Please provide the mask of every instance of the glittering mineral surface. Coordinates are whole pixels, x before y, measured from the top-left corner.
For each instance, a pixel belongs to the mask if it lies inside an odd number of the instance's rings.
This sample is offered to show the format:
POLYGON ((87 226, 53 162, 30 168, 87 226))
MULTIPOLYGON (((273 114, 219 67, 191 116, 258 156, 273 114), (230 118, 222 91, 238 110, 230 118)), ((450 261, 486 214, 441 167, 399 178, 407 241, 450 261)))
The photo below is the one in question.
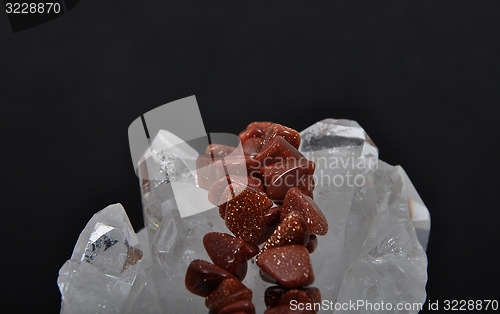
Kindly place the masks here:
MULTIPOLYGON (((298 149, 307 159, 316 162, 314 200, 328 221, 328 234, 317 236, 318 246, 310 258, 315 277, 314 286, 319 289, 323 300, 346 302, 359 299, 374 303, 424 302, 426 298, 427 262, 425 251, 430 227, 430 214, 402 166, 391 166, 378 159, 378 148, 356 121, 328 119, 315 123, 300 133, 301 140, 298 149)), ((140 170, 143 174, 140 179, 146 228, 135 234, 121 205, 114 205, 96 214, 82 232, 71 257, 60 269, 58 283, 62 296, 62 313, 208 313, 204 300, 185 289, 185 276, 189 264, 196 259, 211 260, 203 246, 203 237, 210 232, 228 232, 225 222, 220 218, 218 209, 208 202, 208 190, 183 188, 197 179, 192 176, 197 156, 193 150, 183 150, 184 146, 175 146, 176 151, 169 150, 167 133, 161 133, 145 156, 140 170)), ((253 303, 257 313, 265 313, 264 292, 270 285, 262 280, 254 257, 248 264, 248 270, 243 284, 253 291, 253 303)), ((279 136, 297 136, 277 127, 268 134, 263 133, 269 123, 250 125, 239 137, 259 139, 267 135, 267 142, 279 136)), ((252 306, 243 299, 236 310, 247 310, 252 306)), ((220 146, 215 152, 225 155, 229 150, 220 146)), ((256 142, 251 148, 257 154, 261 144, 256 142)))

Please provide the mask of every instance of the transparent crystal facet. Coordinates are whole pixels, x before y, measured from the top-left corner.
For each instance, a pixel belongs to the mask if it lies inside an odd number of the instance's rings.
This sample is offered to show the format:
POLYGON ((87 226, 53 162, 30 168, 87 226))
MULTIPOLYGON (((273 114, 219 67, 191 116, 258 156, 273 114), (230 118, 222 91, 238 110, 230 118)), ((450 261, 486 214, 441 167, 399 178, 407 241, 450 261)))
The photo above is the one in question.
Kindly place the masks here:
POLYGON ((67 261, 59 271, 58 283, 62 296, 62 313, 118 313, 122 303, 126 300, 138 273, 143 255, 137 236, 134 231, 123 208, 119 203, 109 206, 95 214, 88 223, 80 235, 74 249, 71 259, 67 261))
MULTIPOLYGON (((417 238, 409 212, 407 197, 402 191, 402 180, 399 169, 380 161, 378 170, 366 174, 369 184, 360 188, 355 191, 355 197, 350 211, 341 266, 345 275, 339 284, 340 288, 338 298, 339 302, 349 302, 349 300, 361 300, 372 303, 389 302, 395 305, 400 302, 413 303, 423 303, 426 297, 425 286, 427 279, 427 261, 425 251, 417 238)), ((370 313, 370 309, 363 308, 358 312, 365 313, 370 313)))
POLYGON ((341 119, 333 119, 329 118, 318 122, 307 128, 301 132, 301 137, 300 152, 326 151, 329 153, 334 153, 339 150, 342 151, 351 149, 355 149, 357 155, 378 157, 378 149, 364 130, 356 121, 341 119))
POLYGON ((186 142, 168 131, 160 130, 155 138, 141 159, 138 166, 138 173, 140 181, 142 198, 144 219, 147 227, 153 235, 158 229, 163 219, 162 208, 166 207, 177 210, 181 217, 190 216, 214 207, 208 201, 208 192, 198 187, 196 180, 196 159, 200 154, 186 142))

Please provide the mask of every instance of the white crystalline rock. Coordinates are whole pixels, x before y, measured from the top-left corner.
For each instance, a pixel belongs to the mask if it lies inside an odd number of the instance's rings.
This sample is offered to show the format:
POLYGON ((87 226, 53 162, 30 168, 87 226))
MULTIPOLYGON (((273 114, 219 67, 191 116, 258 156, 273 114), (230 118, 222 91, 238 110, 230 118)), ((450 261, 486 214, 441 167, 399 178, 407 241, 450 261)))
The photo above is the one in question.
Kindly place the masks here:
POLYGON ((302 152, 315 152, 325 154, 345 154, 346 150, 350 152, 354 150, 358 155, 367 156, 373 156, 378 158, 378 149, 364 130, 356 121, 341 119, 325 119, 314 124, 301 132, 301 143, 299 149, 302 152))
MULTIPOLYGON (((320 289, 323 300, 347 304, 360 300, 368 306, 361 307, 351 313, 373 313, 367 304, 413 304, 424 303, 426 298, 427 262, 425 251, 430 229, 430 217, 429 212, 403 168, 389 165, 378 159, 378 150, 364 130, 355 121, 327 119, 315 124, 301 132, 302 142, 299 150, 308 158, 316 162, 314 199, 329 221, 329 232, 324 236, 318 236, 319 247, 310 255, 316 280, 313 285, 320 289)), ((148 180, 140 180, 146 227, 135 235, 121 206, 109 207, 94 216, 80 236, 72 257, 61 269, 58 281, 63 298, 63 313, 204 313, 208 311, 204 304, 204 299, 189 292, 184 283, 186 271, 190 262, 196 259, 210 260, 203 246, 203 235, 213 231, 229 233, 216 208, 205 210, 206 203, 200 203, 200 212, 184 215, 178 204, 179 192, 174 194, 171 181, 193 184, 191 172, 196 153, 187 146, 178 151, 167 149, 178 144, 171 136, 155 138, 153 148, 144 156, 142 172, 148 180), (124 268, 128 245, 142 251, 142 259, 135 264, 124 268), (174 158, 165 157, 167 153, 174 158)), ((260 278, 258 268, 252 258, 243 283, 253 291, 253 301, 257 314, 265 311, 264 292, 269 285, 260 278)), ((414 307, 400 311, 393 309, 379 312, 397 313, 416 313, 419 309, 414 307)), ((191 204, 196 205, 198 201, 194 196, 191 204)))
POLYGON ((127 297, 136 278, 143 254, 137 237, 122 206, 118 203, 109 206, 95 214, 87 224, 79 237, 70 260, 65 263, 59 272, 58 283, 62 296, 62 304, 61 313, 118 313, 121 306, 127 297))
MULTIPOLYGON (((409 213, 408 197, 401 193, 401 177, 397 168, 379 161, 379 168, 365 175, 369 184, 356 189, 349 216, 342 259, 341 268, 345 275, 339 284, 340 288, 338 299, 340 303, 361 300, 368 303, 390 303, 395 306, 399 303, 423 303, 426 297, 425 286, 427 279, 427 261, 425 252, 417 238, 409 213)), ((364 313, 374 312, 369 308, 362 308, 358 311, 364 313)))
MULTIPOLYGON (((316 277, 315 285, 321 289, 323 299, 336 301, 342 304, 360 301, 373 304, 390 303, 395 307, 397 303, 424 304, 426 296, 425 287, 427 279, 427 261, 424 249, 427 245, 430 228, 430 216, 428 211, 405 172, 400 166, 391 166, 378 159, 378 152, 376 147, 359 125, 352 121, 328 119, 321 121, 301 132, 303 141, 300 148, 305 155, 317 163, 315 175, 317 185, 314 192, 315 200, 323 211, 330 224, 330 231, 325 237, 319 237, 319 247, 311 257, 316 277), (327 250, 322 246, 323 242, 328 245, 327 250)), ((374 309, 360 307, 354 312, 369 313, 374 309)), ((413 308, 400 313, 409 313, 418 312, 418 308, 413 308)))
MULTIPOLYGON (((356 121, 341 119, 325 119, 314 124, 301 132, 301 142, 299 150, 308 158, 317 164, 315 176, 321 179, 323 172, 327 174, 336 186, 333 193, 337 192, 343 188, 355 186, 354 178, 359 174, 378 167, 378 149, 365 131, 356 121), (353 179, 348 183, 349 176, 353 179), (344 180, 341 180, 342 175, 344 180)), ((417 233, 418 238, 424 248, 427 248, 428 237, 430 230, 430 214, 408 176, 401 166, 394 166, 400 179, 396 184, 400 187, 401 197, 407 200, 412 221, 417 233)), ((332 201, 334 197, 330 197, 327 201, 332 201)), ((330 190, 327 184, 326 189, 330 190)), ((320 191, 326 188, 322 187, 320 191)))

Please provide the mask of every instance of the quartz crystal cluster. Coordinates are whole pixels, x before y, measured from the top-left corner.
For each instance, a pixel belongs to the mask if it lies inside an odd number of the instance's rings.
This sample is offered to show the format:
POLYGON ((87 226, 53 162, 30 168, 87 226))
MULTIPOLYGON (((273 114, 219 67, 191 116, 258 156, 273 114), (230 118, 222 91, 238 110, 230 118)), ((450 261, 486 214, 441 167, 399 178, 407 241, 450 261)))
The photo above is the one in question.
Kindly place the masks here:
MULTIPOLYGON (((278 309, 274 313, 286 313, 292 300, 319 305, 316 309, 302 313, 327 312, 343 313, 341 305, 360 300, 366 303, 424 303, 426 298, 427 262, 425 251, 430 229, 430 214, 402 167, 389 165, 378 158, 378 149, 358 123, 348 120, 327 119, 318 122, 294 136, 287 138, 280 128, 265 130, 270 135, 267 156, 272 159, 278 152, 290 154, 302 167, 287 167, 293 171, 306 173, 306 180, 286 190, 275 179, 277 171, 264 162, 258 169, 265 174, 258 181, 252 180, 253 160, 259 157, 265 136, 259 128, 246 128, 246 141, 236 147, 237 154, 217 164, 213 154, 224 154, 224 145, 211 145, 211 157, 197 151, 167 131, 160 131, 138 164, 145 222, 146 227, 135 234, 121 205, 112 205, 95 214, 80 235, 72 256, 59 271, 58 283, 62 296, 61 313, 201 313, 233 312, 262 313, 268 308, 278 309), (300 283, 288 281, 288 272, 276 274, 276 264, 293 266, 296 260, 308 264, 300 283), (312 213, 321 213, 320 223, 309 225, 303 210, 312 203, 307 199, 315 200, 312 213), (239 216, 240 210, 250 208, 264 215, 258 222, 239 216), (267 216, 277 217, 274 234, 261 235, 267 216), (275 276, 273 286, 261 279, 263 269, 275 276), (253 204, 223 206, 240 197, 241 201, 251 200, 253 204), (219 304, 223 296, 238 294, 232 303, 219 304), (248 196, 249 190, 240 186, 267 193, 248 196), (266 181, 266 169, 270 171, 270 180, 266 181), (266 197, 279 205, 267 204, 266 197), (226 218, 232 214, 236 218, 231 222, 226 218), (220 177, 229 171, 233 175, 220 177), (307 276, 314 270, 314 277, 307 276)), ((361 307, 349 312, 370 313, 370 308, 361 307)), ((410 313, 419 312, 413 307, 399 312, 410 313)))
POLYGON ((62 267, 59 272, 58 284, 62 295, 62 306, 61 313, 119 313, 122 306, 126 301, 136 281, 138 272, 140 271, 143 254, 139 240, 133 229, 123 208, 119 203, 107 207, 93 216, 79 237, 71 257, 62 267))

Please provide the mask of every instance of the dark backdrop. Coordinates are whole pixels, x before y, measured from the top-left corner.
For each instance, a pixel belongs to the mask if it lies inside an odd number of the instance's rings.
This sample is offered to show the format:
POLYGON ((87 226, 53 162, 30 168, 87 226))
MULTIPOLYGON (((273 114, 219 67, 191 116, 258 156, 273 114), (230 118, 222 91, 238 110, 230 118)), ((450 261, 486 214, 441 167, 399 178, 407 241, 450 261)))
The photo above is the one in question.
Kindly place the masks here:
POLYGON ((2 267, 7 279, 4 285, 11 294, 2 305, 53 313, 59 311, 60 297, 56 283, 58 269, 70 256, 77 237, 92 214, 111 203, 122 202, 137 231, 143 225, 138 184, 129 155, 127 132, 128 125, 141 114, 162 104, 193 94, 197 96, 207 131, 236 133, 253 120, 272 120, 300 130, 325 117, 354 119, 364 126, 379 148, 381 159, 405 168, 431 212, 432 230, 428 251, 429 265, 428 297, 432 300, 498 298, 498 264, 494 254, 498 247, 498 114, 494 108, 500 104, 500 1, 331 1, 327 2, 281 1, 250 2, 236 1, 216 5, 212 2, 103 0, 99 1, 82 1, 70 12, 46 24, 15 34, 11 33, 6 15, 0 12, 0 70, 3 185, 2 192, 2 267))

